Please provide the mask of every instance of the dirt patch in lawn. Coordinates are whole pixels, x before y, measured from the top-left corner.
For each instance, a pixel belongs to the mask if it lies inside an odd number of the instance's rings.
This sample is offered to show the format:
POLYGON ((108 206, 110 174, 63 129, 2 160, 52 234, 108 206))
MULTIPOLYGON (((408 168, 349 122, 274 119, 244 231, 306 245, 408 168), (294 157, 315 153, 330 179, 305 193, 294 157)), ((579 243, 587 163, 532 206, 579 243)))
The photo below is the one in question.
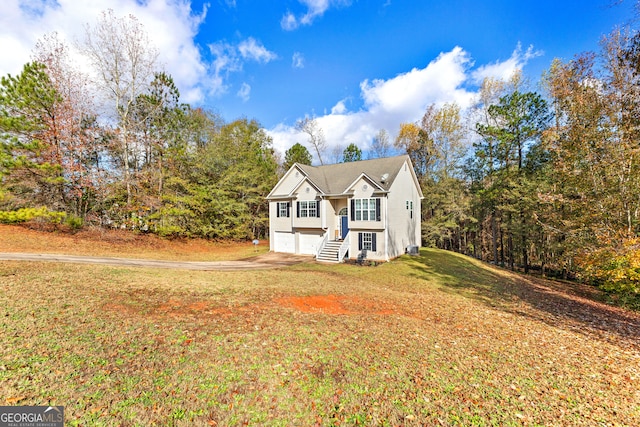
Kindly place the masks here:
MULTIPOLYGON (((252 304, 234 307, 221 307, 213 301, 187 301, 174 298, 165 301, 149 304, 141 304, 140 301, 130 300, 129 302, 119 301, 107 303, 102 307, 106 311, 125 315, 142 314, 163 317, 179 318, 186 317, 204 318, 209 317, 225 317, 265 310, 266 304, 252 304)), ((360 315, 365 314, 387 316, 401 313, 389 303, 380 302, 352 296, 339 296, 331 295, 297 296, 290 296, 279 298, 273 301, 280 307, 294 309, 304 313, 311 313, 331 315, 360 315)))
POLYGON ((333 315, 375 314, 382 315, 390 315, 398 313, 391 305, 370 300, 348 296, 324 295, 316 295, 314 296, 293 296, 281 298, 276 300, 279 305, 286 307, 293 308, 305 313, 319 313, 333 315))

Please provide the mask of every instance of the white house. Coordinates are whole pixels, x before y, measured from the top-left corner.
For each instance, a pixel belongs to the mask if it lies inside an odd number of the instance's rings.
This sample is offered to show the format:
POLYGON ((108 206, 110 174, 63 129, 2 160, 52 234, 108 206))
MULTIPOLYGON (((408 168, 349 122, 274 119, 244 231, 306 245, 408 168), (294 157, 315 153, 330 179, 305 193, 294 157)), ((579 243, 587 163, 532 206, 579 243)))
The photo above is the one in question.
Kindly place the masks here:
POLYGON ((268 196, 270 221, 270 250, 276 252, 315 255, 319 261, 338 262, 345 258, 377 260, 389 260, 401 255, 410 247, 421 246, 421 224, 420 220, 422 193, 410 159, 407 155, 400 156, 321 166, 293 165, 280 180, 268 196))

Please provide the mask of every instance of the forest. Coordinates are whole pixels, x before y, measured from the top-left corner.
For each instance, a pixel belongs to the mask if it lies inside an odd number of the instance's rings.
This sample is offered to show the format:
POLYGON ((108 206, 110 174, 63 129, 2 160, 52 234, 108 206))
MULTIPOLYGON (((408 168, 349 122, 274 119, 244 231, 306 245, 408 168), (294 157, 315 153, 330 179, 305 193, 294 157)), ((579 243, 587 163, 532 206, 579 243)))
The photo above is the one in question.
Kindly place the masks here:
MULTIPOLYGON (((171 76, 162 71, 151 43, 136 17, 119 18, 105 11, 74 50, 51 33, 36 44, 31 59, 17 76, 3 76, 0 83, 0 222, 11 223, 34 221, 60 223, 73 230, 85 226, 125 228, 170 237, 202 237, 210 239, 253 239, 268 236, 268 206, 264 197, 293 162, 311 164, 313 152, 321 162, 326 146, 321 129, 312 117, 298 121, 298 128, 309 140, 291 147, 281 159, 265 129, 255 119, 239 118, 227 123, 219 113, 183 103, 171 76), (77 64, 78 53, 93 68, 88 75, 77 64)), ((453 250, 509 268, 596 284, 622 301, 638 301, 640 283, 640 35, 625 27, 603 37, 599 51, 578 53, 569 61, 554 60, 536 86, 518 73, 508 80, 485 79, 472 108, 463 110, 457 104, 429 105, 420 121, 402 123, 393 142, 385 129, 359 147, 353 144, 333 156, 341 161, 360 160, 365 149, 370 158, 396 153, 409 154, 423 189, 423 245, 453 250)))

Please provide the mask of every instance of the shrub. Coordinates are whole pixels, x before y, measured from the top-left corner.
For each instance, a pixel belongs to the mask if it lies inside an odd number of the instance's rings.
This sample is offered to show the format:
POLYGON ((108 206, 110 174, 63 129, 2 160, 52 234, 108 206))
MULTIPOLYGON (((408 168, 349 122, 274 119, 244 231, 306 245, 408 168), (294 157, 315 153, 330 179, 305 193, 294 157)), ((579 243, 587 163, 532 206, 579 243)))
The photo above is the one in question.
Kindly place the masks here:
POLYGON ((66 216, 66 212, 59 212, 51 211, 45 207, 39 208, 23 208, 13 211, 0 211, 0 223, 11 224, 22 223, 34 220, 41 220, 53 223, 60 223, 66 216))
POLYGON ((579 263, 581 270, 581 275, 587 282, 598 285, 605 291, 623 294, 634 295, 640 294, 640 238, 630 238, 623 241, 622 245, 618 248, 611 247, 598 249, 586 255, 579 263))
POLYGON ((73 215, 68 215, 65 220, 65 224, 72 230, 78 230, 82 228, 84 224, 84 220, 82 218, 72 214, 73 215))

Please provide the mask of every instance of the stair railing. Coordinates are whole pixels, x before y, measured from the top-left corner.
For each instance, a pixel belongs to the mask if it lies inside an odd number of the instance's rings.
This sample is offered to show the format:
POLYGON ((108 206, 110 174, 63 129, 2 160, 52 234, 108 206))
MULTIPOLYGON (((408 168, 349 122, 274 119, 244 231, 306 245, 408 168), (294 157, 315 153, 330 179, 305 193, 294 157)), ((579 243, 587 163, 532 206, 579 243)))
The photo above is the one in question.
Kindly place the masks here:
POLYGON ((325 232, 324 236, 319 246, 316 254, 316 258, 318 258, 321 252, 322 252, 328 241, 328 237, 329 233, 327 232, 325 232))
POLYGON ((348 252, 350 244, 350 232, 348 232, 346 236, 344 238, 339 250, 338 257, 338 262, 342 262, 343 259, 347 252, 348 252))

